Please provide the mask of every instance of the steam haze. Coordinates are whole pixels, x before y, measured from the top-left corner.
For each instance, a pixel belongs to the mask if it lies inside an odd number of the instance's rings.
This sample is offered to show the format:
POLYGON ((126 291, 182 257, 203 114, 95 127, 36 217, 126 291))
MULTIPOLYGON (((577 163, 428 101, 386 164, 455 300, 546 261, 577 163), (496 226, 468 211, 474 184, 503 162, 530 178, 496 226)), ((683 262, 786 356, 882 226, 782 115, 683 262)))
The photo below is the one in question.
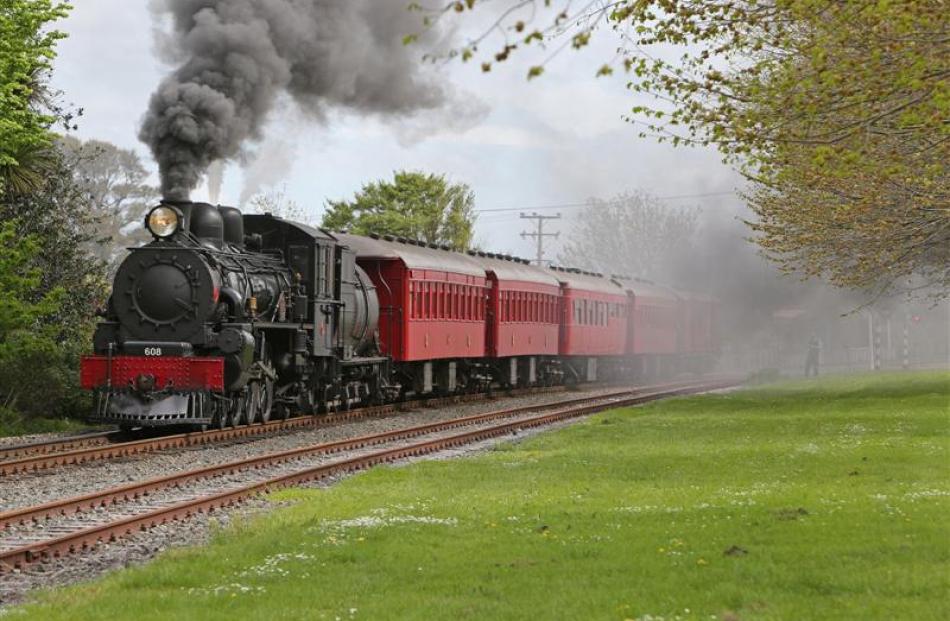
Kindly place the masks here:
POLYGON ((154 10, 171 15, 171 32, 163 37, 161 46, 168 58, 180 63, 177 69, 164 79, 152 96, 140 133, 140 139, 147 144, 158 163, 164 197, 185 200, 214 161, 235 159, 249 141, 261 140, 264 126, 280 95, 288 94, 309 117, 322 122, 333 109, 387 117, 409 117, 422 110, 437 110, 451 104, 454 95, 445 83, 424 72, 419 57, 422 49, 439 44, 437 31, 422 32, 417 45, 405 46, 404 37, 419 30, 420 16, 407 10, 406 0, 268 0, 157 0, 154 10))

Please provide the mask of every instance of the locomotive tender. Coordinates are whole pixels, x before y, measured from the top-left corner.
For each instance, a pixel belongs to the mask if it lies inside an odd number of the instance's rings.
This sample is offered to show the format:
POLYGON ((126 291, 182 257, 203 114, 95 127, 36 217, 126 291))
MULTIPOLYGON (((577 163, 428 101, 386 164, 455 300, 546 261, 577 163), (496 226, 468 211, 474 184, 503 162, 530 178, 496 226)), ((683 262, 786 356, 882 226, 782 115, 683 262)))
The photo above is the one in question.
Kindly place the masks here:
POLYGON ((112 295, 94 336, 94 354, 82 358, 81 385, 95 393, 94 421, 127 427, 180 425, 220 427, 261 422, 296 411, 314 413, 395 400, 406 394, 450 393, 491 388, 587 381, 606 376, 650 377, 707 367, 716 354, 715 300, 676 292, 644 281, 627 281, 579 271, 536 267, 523 260, 479 252, 461 253, 416 241, 331 233, 273 216, 242 214, 236 208, 199 203, 165 201, 150 211, 144 222, 154 241, 132 250, 115 275, 112 295))

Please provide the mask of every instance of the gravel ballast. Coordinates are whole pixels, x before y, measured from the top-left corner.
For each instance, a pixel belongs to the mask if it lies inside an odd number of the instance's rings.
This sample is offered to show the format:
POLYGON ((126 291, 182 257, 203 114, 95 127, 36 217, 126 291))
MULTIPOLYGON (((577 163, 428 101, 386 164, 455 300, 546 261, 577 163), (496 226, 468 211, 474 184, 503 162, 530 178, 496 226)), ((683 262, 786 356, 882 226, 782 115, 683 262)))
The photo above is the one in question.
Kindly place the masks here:
POLYGON ((617 388, 542 394, 450 405, 436 408, 422 408, 377 418, 370 418, 341 423, 326 427, 297 430, 269 436, 248 438, 235 442, 141 454, 125 458, 92 462, 0 478, 0 512, 35 505, 70 496, 75 496, 139 481, 247 458, 252 456, 345 439, 497 410, 525 406, 555 404, 564 400, 616 392, 617 388))

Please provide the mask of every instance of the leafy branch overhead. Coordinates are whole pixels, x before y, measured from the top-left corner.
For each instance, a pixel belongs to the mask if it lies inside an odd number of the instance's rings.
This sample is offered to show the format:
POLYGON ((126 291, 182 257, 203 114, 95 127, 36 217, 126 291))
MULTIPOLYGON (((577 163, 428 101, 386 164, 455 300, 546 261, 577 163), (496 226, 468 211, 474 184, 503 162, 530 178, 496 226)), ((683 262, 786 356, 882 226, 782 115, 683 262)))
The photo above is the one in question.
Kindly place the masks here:
MULTIPOLYGON (((84 168, 74 149, 78 141, 63 140, 52 131, 55 124, 72 129, 72 115, 58 106, 49 82, 56 43, 65 36, 50 27, 52 23, 65 17, 70 7, 65 3, 42 0, 5 0, 0 3, 0 418, 7 422, 10 416, 48 417, 84 411, 88 405, 79 390, 75 369, 80 353, 87 349, 94 321, 91 310, 105 302, 104 264, 91 251, 100 249, 99 238, 108 234, 97 197, 118 196, 117 184, 89 184, 95 178, 108 179, 114 170, 84 168)), ((132 177, 139 173, 131 166, 132 177)))
POLYGON ((65 36, 61 32, 47 28, 48 24, 66 17, 71 6, 66 3, 47 0, 5 0, 0 7, 0 180, 6 191, 27 191, 40 183, 48 161, 44 151, 51 146, 52 139, 48 129, 57 121, 58 113, 44 78, 51 68, 55 55, 55 44, 65 36))
POLYGON ((572 2, 565 0, 506 0, 492 3, 473 1, 418 7, 425 23, 467 18, 480 10, 491 15, 487 27, 448 57, 483 62, 483 70, 535 49, 546 55, 540 63, 529 62, 527 78, 542 77, 546 65, 563 49, 584 49, 597 37, 616 37, 611 57, 591 68, 592 76, 623 76, 636 103, 623 118, 638 127, 639 135, 679 145, 714 146, 752 182, 747 199, 757 218, 750 223, 762 250, 787 271, 826 278, 837 285, 884 292, 911 287, 930 287, 940 295, 950 294, 950 182, 946 164, 950 152, 950 14, 945 1, 841 2, 834 0, 678 0, 632 0, 572 2))
POLYGON ((474 207, 474 194, 466 184, 451 183, 443 176, 418 172, 400 171, 395 173, 392 181, 381 180, 364 185, 352 201, 329 201, 321 226, 331 230, 344 230, 357 234, 386 234, 440 244, 444 244, 458 250, 468 249, 472 245, 475 216, 474 207))

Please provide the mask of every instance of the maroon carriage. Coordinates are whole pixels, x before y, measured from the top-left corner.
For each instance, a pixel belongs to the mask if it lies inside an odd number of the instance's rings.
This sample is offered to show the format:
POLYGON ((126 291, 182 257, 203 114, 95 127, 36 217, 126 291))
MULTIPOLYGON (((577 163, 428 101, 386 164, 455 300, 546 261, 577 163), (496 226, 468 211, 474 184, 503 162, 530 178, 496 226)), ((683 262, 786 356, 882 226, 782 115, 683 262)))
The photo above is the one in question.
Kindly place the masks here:
POLYGON ((464 360, 485 358, 486 352, 486 303, 487 281, 484 269, 475 258, 425 243, 386 237, 365 237, 343 234, 333 235, 356 252, 358 265, 368 274, 376 289, 380 308, 379 329, 381 353, 391 356, 405 386, 417 392, 443 391, 452 392, 469 381, 469 366, 464 360))
POLYGON ((704 294, 688 292, 679 292, 680 306, 679 350, 682 369, 696 373, 710 370, 719 352, 718 315, 719 300, 704 294))
POLYGON ((627 339, 626 351, 632 371, 636 377, 652 378, 674 371, 676 356, 680 348, 679 336, 682 307, 681 299, 674 290, 642 279, 618 279, 625 289, 628 296, 627 339))
POLYGON ((616 282, 599 274, 574 269, 552 268, 552 273, 560 281, 562 296, 560 355, 570 357, 567 361, 579 379, 591 381, 597 378, 597 358, 602 356, 604 363, 611 364, 611 358, 623 356, 626 346, 627 318, 627 297, 623 288, 616 282))
POLYGON ((556 364, 550 362, 559 353, 560 295, 560 283, 551 271, 531 265, 527 260, 479 252, 471 254, 485 270, 490 284, 488 306, 487 344, 488 356, 493 359, 496 373, 503 382, 510 385, 548 383, 559 378, 561 374, 556 364))

